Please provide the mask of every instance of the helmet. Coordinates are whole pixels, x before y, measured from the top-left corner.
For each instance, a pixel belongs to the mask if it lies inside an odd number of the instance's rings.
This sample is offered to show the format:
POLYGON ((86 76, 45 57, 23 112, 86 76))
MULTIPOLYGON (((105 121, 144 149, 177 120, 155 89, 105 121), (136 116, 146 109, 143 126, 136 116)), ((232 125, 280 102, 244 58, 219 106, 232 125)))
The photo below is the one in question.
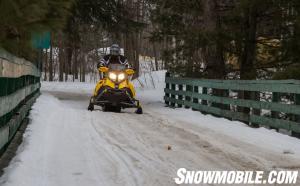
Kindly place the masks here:
POLYGON ((110 48, 110 54, 113 55, 120 55, 120 48, 118 44, 113 44, 110 48))

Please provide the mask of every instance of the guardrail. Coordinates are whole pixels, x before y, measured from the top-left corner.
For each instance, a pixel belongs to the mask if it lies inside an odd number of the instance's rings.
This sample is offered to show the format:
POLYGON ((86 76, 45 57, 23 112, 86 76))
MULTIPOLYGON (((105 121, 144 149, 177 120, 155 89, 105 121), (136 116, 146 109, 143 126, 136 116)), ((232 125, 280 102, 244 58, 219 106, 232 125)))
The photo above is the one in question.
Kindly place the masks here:
POLYGON ((216 116, 224 117, 231 120, 237 120, 242 121, 255 127, 262 126, 268 126, 276 130, 283 129, 290 131, 292 136, 300 137, 300 80, 221 80, 199 79, 172 77, 166 73, 166 84, 164 100, 166 104, 171 107, 182 107, 191 108, 202 112, 212 114, 216 116))
POLYGON ((35 100, 39 96, 40 80, 40 72, 33 63, 20 58, 14 56, 0 48, 0 151, 2 152, 13 137, 18 129, 23 120, 26 116, 35 100))

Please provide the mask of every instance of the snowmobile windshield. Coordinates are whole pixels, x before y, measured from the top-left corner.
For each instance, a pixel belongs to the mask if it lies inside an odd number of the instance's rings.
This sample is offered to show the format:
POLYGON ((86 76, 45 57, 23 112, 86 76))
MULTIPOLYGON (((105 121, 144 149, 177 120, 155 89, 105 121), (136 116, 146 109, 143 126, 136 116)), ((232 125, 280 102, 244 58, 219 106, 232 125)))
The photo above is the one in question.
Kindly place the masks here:
POLYGON ((112 71, 122 71, 126 70, 126 66, 121 64, 109 64, 108 68, 112 71))

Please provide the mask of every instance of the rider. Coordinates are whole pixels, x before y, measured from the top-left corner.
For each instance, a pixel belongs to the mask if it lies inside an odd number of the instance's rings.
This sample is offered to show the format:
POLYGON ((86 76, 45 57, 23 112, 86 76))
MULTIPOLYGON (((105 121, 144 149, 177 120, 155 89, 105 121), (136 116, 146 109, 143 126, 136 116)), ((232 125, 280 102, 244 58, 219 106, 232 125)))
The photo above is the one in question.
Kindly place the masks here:
MULTIPOLYGON (((124 65, 127 69, 131 68, 130 64, 128 62, 127 58, 124 56, 119 53, 121 53, 120 48, 118 44, 113 44, 110 48, 110 54, 104 56, 97 65, 98 70, 101 67, 108 67, 110 63, 111 64, 120 64, 124 65)), ((95 108, 94 107, 92 103, 94 98, 92 95, 90 102, 89 107, 88 105, 88 110, 92 110, 91 111, 95 108)), ((101 79, 103 78, 101 77, 100 77, 101 79)))
POLYGON ((113 44, 110 48, 110 54, 104 56, 97 65, 97 68, 99 68, 103 66, 107 67, 110 64, 121 64, 126 66, 126 68, 131 68, 126 57, 120 54, 120 48, 118 44, 113 44))

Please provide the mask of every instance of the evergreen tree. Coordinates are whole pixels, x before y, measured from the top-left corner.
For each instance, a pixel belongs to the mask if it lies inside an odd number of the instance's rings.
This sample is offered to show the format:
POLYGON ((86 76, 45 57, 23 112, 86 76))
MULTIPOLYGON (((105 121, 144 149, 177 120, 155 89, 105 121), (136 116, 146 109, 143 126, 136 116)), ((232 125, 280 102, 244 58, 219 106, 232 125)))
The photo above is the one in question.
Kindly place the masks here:
POLYGON ((185 76, 213 78, 221 79, 226 78, 228 73, 238 70, 240 79, 254 79, 258 77, 263 77, 258 73, 262 70, 266 70, 272 68, 283 71, 288 66, 299 62, 299 19, 299 1, 269 0, 264 1, 252 0, 228 0, 224 1, 216 0, 170 1, 166 0, 152 0, 153 7, 152 14, 152 20, 157 26, 152 36, 152 40, 156 40, 169 43, 167 49, 164 53, 165 60, 167 61, 169 70, 185 76))
POLYGON ((72 0, 58 0, 54 1, 48 0, 16 0, 12 1, 8 0, 0 0, 0 46, 8 50, 12 53, 28 58, 32 58, 33 50, 31 46, 31 39, 32 33, 46 31, 57 30, 63 27, 66 18, 69 14, 70 9, 72 4, 72 0))

